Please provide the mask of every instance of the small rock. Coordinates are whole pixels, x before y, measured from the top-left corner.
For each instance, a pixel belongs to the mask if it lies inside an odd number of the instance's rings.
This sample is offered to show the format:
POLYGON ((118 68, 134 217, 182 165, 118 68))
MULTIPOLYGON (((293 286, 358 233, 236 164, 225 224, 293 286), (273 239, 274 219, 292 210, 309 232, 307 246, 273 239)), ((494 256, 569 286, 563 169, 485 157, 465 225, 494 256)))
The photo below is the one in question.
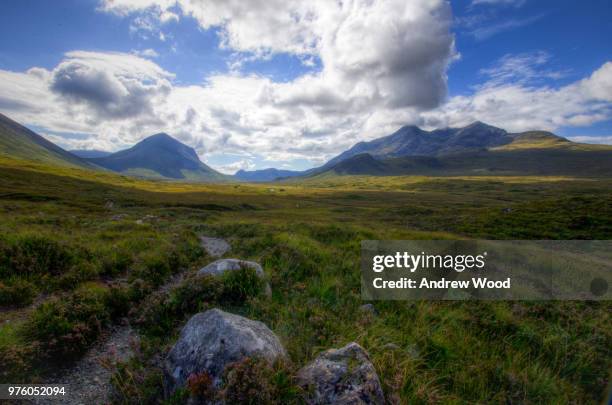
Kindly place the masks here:
POLYGON ((113 215, 111 218, 112 221, 119 221, 127 217, 127 215, 125 214, 116 214, 118 215, 113 215))
POLYGON ((411 344, 410 346, 409 344, 406 350, 408 354, 411 358, 416 360, 417 359, 420 357, 420 351, 417 345, 415 344, 411 344))
POLYGON ((164 368, 165 391, 168 396, 178 388, 183 387, 191 374, 207 372, 213 378, 213 383, 217 388, 221 383, 221 379, 226 365, 250 357, 256 356, 268 361, 271 365, 276 359, 286 357, 286 352, 276 335, 263 323, 225 312, 218 309, 214 309, 197 314, 190 319, 182 330, 178 340, 167 356, 164 368))
POLYGON ((139 219, 134 222, 138 225, 142 225, 144 224, 143 220, 139 219))
POLYGON ((388 343, 382 346, 382 348, 386 350, 396 350, 400 349, 399 345, 398 345, 394 343, 388 343))
POLYGON ((502 212, 505 213, 511 213, 513 211, 512 208, 506 207, 502 209, 502 212))
POLYGON ((219 276, 228 271, 235 271, 245 267, 254 269, 259 276, 262 277, 264 276, 264 272, 262 268, 259 264, 255 262, 237 259, 221 259, 211 263, 199 270, 197 274, 200 276, 207 275, 219 276))
MULTIPOLYGON (((258 276, 263 279, 265 276, 263 269, 259 263, 237 259, 221 259, 209 264, 198 271, 197 275, 202 276, 206 275, 219 276, 228 271, 235 271, 239 270, 243 267, 251 268, 255 270, 258 276)), ((264 294, 269 297, 272 294, 270 285, 266 282, 264 294)))
POLYGON ((300 370, 297 375, 298 384, 306 390, 306 403, 311 404, 384 404, 384 396, 380 381, 374 367, 370 361, 367 352, 357 343, 353 342, 340 349, 331 349, 321 354, 313 361, 300 370))
POLYGON ((203 248, 207 251, 208 255, 214 258, 217 258, 222 256, 229 251, 231 247, 225 239, 202 236, 200 238, 203 248))
POLYGON ((369 303, 368 303, 360 306, 359 308, 361 312, 369 313, 373 315, 377 315, 377 312, 373 304, 369 303))

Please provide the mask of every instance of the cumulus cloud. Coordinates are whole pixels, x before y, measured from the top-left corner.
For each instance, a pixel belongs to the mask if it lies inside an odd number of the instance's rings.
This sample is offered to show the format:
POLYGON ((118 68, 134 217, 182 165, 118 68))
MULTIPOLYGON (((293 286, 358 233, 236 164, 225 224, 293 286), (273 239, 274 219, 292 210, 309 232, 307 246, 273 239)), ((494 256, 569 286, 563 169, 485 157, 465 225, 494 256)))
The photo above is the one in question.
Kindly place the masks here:
POLYGON ((603 144, 612 145, 612 136, 571 136, 567 138, 575 142, 595 144, 603 144))
POLYGON ((316 165, 358 142, 391 133, 402 125, 413 124, 435 127, 464 125, 478 119, 513 130, 536 128, 553 129, 566 125, 582 125, 610 118, 610 84, 612 64, 607 63, 587 78, 562 87, 545 86, 538 80, 561 73, 545 69, 550 56, 544 53, 509 55, 482 72, 485 84, 475 88, 473 94, 446 99, 446 70, 456 56, 451 28, 452 18, 449 4, 441 0, 388 1, 360 0, 337 2, 324 0, 300 1, 106 0, 100 9, 130 18, 146 15, 156 24, 194 17, 202 28, 213 27, 221 34, 222 45, 249 59, 265 58, 276 53, 289 53, 307 61, 317 60, 318 68, 284 83, 261 75, 240 73, 240 69, 209 75, 203 83, 182 84, 145 54, 71 51, 51 70, 36 68, 23 72, 0 71, 0 110, 19 121, 41 127, 65 145, 110 150, 126 147, 153 133, 166 131, 196 149, 205 162, 208 156, 233 154, 240 161, 222 165, 216 168, 227 172, 252 167, 252 162, 306 160, 316 165), (85 134, 80 138, 62 138, 62 134, 85 134))
POLYGON ((66 55, 66 59, 62 62, 51 72, 50 83, 50 90, 54 93, 59 95, 73 106, 83 106, 87 108, 92 116, 100 120, 109 119, 118 119, 148 115, 153 115, 153 105, 159 97, 167 95, 171 89, 169 79, 173 76, 153 63, 133 55, 113 53, 107 54, 88 52, 71 52, 66 55))
POLYGON ((255 169, 255 164, 251 160, 243 159, 238 161, 224 165, 215 167, 217 170, 223 173, 228 174, 234 174, 240 170, 251 170, 255 169))
POLYGON ((514 131, 541 129, 553 130, 565 126, 585 126, 612 118, 612 85, 612 62, 606 62, 589 77, 561 87, 539 86, 533 84, 533 80, 552 73, 547 70, 538 71, 534 66, 542 64, 542 60, 534 62, 527 55, 520 55, 515 58, 506 55, 494 68, 482 70, 490 79, 476 89, 474 93, 468 96, 455 96, 438 109, 422 114, 426 124, 433 126, 462 126, 476 120, 484 121, 514 131), (507 71, 508 66, 516 66, 514 72, 507 71))

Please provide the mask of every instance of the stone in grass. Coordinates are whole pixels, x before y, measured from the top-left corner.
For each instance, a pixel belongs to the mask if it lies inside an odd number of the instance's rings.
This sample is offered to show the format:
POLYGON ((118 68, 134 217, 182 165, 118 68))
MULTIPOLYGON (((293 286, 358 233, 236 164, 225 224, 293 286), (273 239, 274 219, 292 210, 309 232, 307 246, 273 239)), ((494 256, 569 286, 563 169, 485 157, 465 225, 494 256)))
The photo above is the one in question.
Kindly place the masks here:
MULTIPOLYGON (((197 275, 200 276, 210 275, 215 276, 220 276, 226 272, 239 270, 244 267, 254 269, 257 275, 263 279, 265 276, 263 269, 259 264, 255 262, 237 259, 221 259, 209 264, 198 271, 197 275)), ((271 286, 266 281, 264 294, 267 296, 271 296, 271 286)))
POLYGON ((205 312, 196 314, 190 319, 181 331, 179 339, 170 351, 164 363, 164 385, 166 396, 170 395, 177 389, 185 386, 190 375, 197 375, 205 372, 211 377, 215 388, 220 386, 224 370, 227 365, 244 359, 248 357, 258 357, 272 364, 275 360, 286 357, 286 351, 275 334, 262 322, 252 320, 216 309, 212 309, 205 312))
POLYGON ((374 367, 370 361, 367 352, 357 343, 353 342, 342 348, 328 350, 319 355, 315 360, 304 367, 297 373, 297 379, 300 386, 305 390, 307 403, 320 405, 325 404, 384 404, 384 396, 380 381, 374 367))
POLYGON ((368 303, 360 306, 359 308, 362 313, 367 313, 373 315, 377 315, 377 312, 373 304, 369 303, 368 303))
POLYGON ((229 251, 231 247, 225 239, 209 237, 205 236, 201 236, 200 239, 202 246, 206 251, 208 255, 214 258, 218 258, 222 256, 229 251))

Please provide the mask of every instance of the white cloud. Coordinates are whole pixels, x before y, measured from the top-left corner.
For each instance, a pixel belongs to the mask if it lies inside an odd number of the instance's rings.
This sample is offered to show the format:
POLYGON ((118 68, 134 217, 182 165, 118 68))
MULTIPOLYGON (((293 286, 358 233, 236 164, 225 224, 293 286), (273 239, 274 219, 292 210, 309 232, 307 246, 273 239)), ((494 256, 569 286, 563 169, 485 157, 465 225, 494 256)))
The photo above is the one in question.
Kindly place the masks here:
POLYGON ((239 161, 224 165, 215 167, 217 170, 225 174, 234 174, 240 170, 251 170, 255 169, 255 165, 252 161, 247 159, 244 159, 239 161))
POLYGON ((496 23, 480 26, 474 29, 470 33, 478 40, 484 40, 502 32, 522 27, 534 23, 543 17, 543 14, 529 17, 520 19, 506 18, 496 23))
POLYGON ((517 54, 508 54, 499 59, 492 67, 480 69, 480 73, 488 77, 486 84, 488 86, 506 83, 521 84, 528 84, 541 79, 549 79, 556 80, 562 78, 567 75, 567 72, 551 70, 543 67, 552 59, 549 53, 542 51, 517 54))
POLYGON ((159 55, 154 49, 150 48, 146 49, 140 50, 136 50, 132 51, 133 54, 141 57, 148 58, 155 58, 159 57, 159 55))
POLYGON ((513 131, 537 129, 553 130, 565 126, 585 126, 612 118, 612 89, 610 85, 612 78, 612 62, 607 62, 598 69, 588 78, 557 88, 544 85, 538 86, 530 84, 530 80, 545 73, 538 73, 530 68, 525 69, 519 66, 514 74, 505 74, 505 68, 486 70, 491 76, 489 80, 477 88, 473 94, 466 96, 455 96, 438 109, 423 114, 426 123, 431 126, 461 126, 479 120, 513 131))
POLYGON ((575 142, 594 144, 603 144, 612 145, 612 136, 569 136, 567 138, 575 142))
MULTIPOLYGON (((553 129, 567 125, 584 125, 610 118, 612 64, 608 63, 583 80, 558 88, 538 84, 538 79, 559 73, 545 70, 548 54, 509 55, 483 73, 487 81, 472 94, 446 99, 446 68, 456 56, 451 28, 452 17, 448 3, 442 0, 352 1, 338 2, 314 0, 310 2, 161 0, 116 0, 103 2, 102 9, 132 18, 143 14, 151 16, 161 25, 164 13, 175 13, 177 18, 196 17, 202 27, 216 26, 223 34, 224 45, 249 58, 262 58, 278 52, 289 52, 304 59, 320 62, 321 69, 287 82, 275 82, 269 77, 240 73, 240 69, 207 77, 203 84, 183 85, 174 81, 174 76, 151 60, 135 54, 75 51, 67 53, 62 61, 52 70, 36 68, 23 72, 0 71, 0 111, 23 123, 40 126, 57 139, 62 139, 62 134, 83 134, 81 138, 64 138, 63 145, 109 150, 125 147, 151 134, 163 131, 196 148, 202 157, 232 154, 241 156, 241 167, 263 158, 272 161, 304 159, 319 163, 359 141, 372 139, 390 133, 405 124, 433 126, 461 125, 480 120, 512 130, 531 129, 553 129)), ((217 168, 226 171, 237 169, 238 162, 217 168)))
MULTIPOLYGON (((239 74, 239 67, 233 72, 208 77, 202 85, 183 86, 173 83, 172 76, 150 60, 124 54, 72 52, 37 85, 53 90, 33 101, 35 105, 53 111, 54 121, 48 115, 4 110, 29 123, 36 124, 55 131, 69 131, 63 121, 75 122, 78 132, 94 134, 100 148, 116 143, 122 145, 162 129, 197 147, 200 153, 247 152, 278 160, 301 158, 320 161, 357 141, 360 136, 375 137, 393 129, 398 124, 418 116, 418 112, 438 106, 446 97, 446 70, 454 55, 454 39, 450 30, 452 19, 450 5, 444 0, 386 1, 355 0, 343 2, 315 1, 173 1, 116 0, 102 2, 101 9, 134 19, 140 32, 160 32, 155 24, 188 16, 196 18, 202 28, 216 27, 221 34, 223 45, 247 57, 261 59, 280 52, 288 52, 311 64, 316 60, 322 69, 280 84, 262 76, 239 74), (173 12, 177 17, 164 17, 173 12)), ((22 79, 32 80, 32 75, 16 74, 22 79)), ((19 94, 5 92, 0 83, 0 94, 19 94)))

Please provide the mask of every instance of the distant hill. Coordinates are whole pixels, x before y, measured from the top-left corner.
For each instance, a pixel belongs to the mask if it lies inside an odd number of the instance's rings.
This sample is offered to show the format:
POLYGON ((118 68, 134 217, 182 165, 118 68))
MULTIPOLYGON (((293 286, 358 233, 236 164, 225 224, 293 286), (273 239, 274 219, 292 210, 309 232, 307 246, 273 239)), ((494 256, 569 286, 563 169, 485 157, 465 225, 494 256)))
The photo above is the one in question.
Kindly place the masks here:
POLYGON ((102 167, 125 174, 148 178, 161 179, 168 179, 194 181, 220 181, 230 178, 222 174, 202 163, 194 149, 184 144, 167 134, 159 133, 146 138, 132 147, 101 158, 92 158, 87 160, 102 167))
POLYGON ((284 170, 272 168, 267 168, 269 169, 264 169, 251 171, 239 170, 234 174, 234 178, 240 181, 256 182, 260 182, 273 181, 279 179, 288 178, 302 175, 305 172, 299 171, 284 170))
POLYGON ((79 157, 87 159, 90 158, 97 158, 109 156, 113 153, 111 152, 96 150, 88 150, 82 149, 84 150, 69 150, 69 152, 79 157))
POLYGON ((77 156, 65 150, 25 127, 0 113, 0 154, 14 158, 29 160, 51 165, 72 166, 92 168, 91 164, 77 156))
POLYGON ((431 131, 426 131, 414 126, 404 126, 393 134, 367 142, 360 142, 329 161, 326 165, 328 167, 358 154, 367 153, 379 159, 410 156, 434 156, 480 150, 507 144, 513 142, 513 136, 502 129, 479 122, 476 122, 464 128, 448 128, 431 131))
POLYGON ((479 150, 454 153, 438 156, 408 156, 384 159, 377 159, 367 154, 360 154, 326 167, 314 173, 310 177, 337 175, 427 175, 437 176, 460 175, 553 175, 576 176, 612 176, 612 146, 604 145, 591 145, 574 143, 546 132, 529 132, 515 135, 513 142, 502 146, 479 150))

